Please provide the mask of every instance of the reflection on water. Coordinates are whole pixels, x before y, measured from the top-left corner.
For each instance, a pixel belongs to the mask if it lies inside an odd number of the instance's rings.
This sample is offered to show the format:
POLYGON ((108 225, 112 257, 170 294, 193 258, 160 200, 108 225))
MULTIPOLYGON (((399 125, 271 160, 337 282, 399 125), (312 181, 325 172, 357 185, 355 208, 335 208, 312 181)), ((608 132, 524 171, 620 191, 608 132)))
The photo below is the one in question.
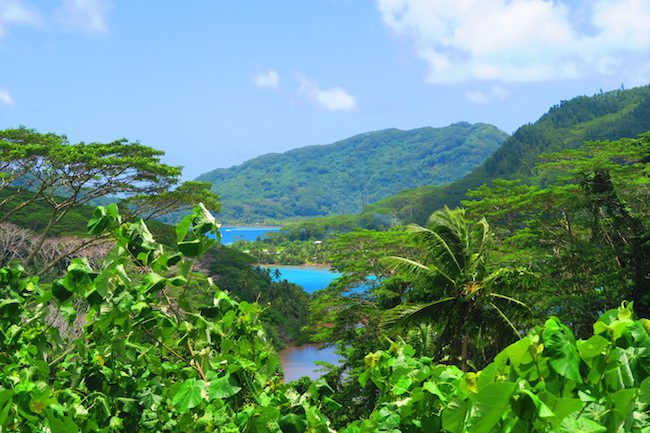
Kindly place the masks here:
POLYGON ((331 347, 320 349, 318 344, 306 344, 298 347, 294 346, 285 348, 279 353, 285 375, 285 382, 296 380, 304 376, 308 376, 312 379, 316 379, 323 374, 319 371, 322 367, 314 363, 317 361, 321 361, 333 364, 338 364, 338 357, 335 353, 335 348, 331 347))

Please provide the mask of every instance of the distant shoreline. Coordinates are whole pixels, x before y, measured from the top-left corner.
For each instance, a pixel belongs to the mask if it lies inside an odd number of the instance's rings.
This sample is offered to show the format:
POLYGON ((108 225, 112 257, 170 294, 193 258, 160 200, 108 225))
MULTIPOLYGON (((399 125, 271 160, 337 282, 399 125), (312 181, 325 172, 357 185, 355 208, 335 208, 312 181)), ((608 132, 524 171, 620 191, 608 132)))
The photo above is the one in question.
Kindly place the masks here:
POLYGON ((264 225, 266 226, 258 225, 260 226, 252 225, 224 225, 226 224, 222 225, 220 229, 224 229, 251 230, 281 230, 283 226, 276 226, 264 225))
POLYGON ((308 268, 316 270, 323 270, 332 271, 330 264, 309 264, 295 265, 275 264, 271 264, 265 263, 266 264, 256 263, 251 266, 254 266, 264 268, 290 268, 301 269, 308 268))

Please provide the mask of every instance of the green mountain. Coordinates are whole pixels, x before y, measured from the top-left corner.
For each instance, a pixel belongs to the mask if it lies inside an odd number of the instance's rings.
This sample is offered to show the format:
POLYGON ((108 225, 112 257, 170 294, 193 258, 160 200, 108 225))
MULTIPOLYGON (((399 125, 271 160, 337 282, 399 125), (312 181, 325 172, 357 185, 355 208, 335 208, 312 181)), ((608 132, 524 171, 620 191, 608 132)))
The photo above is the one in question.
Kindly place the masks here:
POLYGON ((496 151, 480 165, 463 178, 443 186, 428 186, 403 191, 364 208, 363 213, 367 215, 390 215, 404 222, 414 222, 423 223, 432 212, 446 205, 451 207, 456 206, 465 198, 466 191, 498 178, 528 177, 540 154, 576 147, 584 141, 603 140, 614 140, 625 137, 634 137, 643 132, 650 130, 650 85, 626 90, 618 90, 589 96, 580 96, 554 106, 535 123, 522 126, 496 151))
POLYGON ((332 144, 303 147, 280 154, 274 153, 260 156, 228 169, 218 169, 199 176, 197 180, 213 182, 213 190, 222 197, 222 219, 250 222, 297 217, 307 217, 359 212, 364 206, 405 189, 426 185, 439 185, 448 183, 465 175, 482 162, 507 138, 507 134, 492 125, 461 122, 442 128, 427 127, 406 131, 391 129, 360 134, 332 144))

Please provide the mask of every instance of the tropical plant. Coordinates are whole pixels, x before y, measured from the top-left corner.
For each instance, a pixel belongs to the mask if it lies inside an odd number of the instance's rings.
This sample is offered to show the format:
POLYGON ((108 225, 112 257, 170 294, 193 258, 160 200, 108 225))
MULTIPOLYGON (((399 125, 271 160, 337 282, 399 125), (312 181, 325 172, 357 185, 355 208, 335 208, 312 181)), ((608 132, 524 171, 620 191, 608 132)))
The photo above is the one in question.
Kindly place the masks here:
POLYGON ((73 259, 65 276, 47 287, 18 267, 0 268, 0 431, 69 433, 82 432, 177 432, 302 431, 306 428, 323 433, 328 432, 326 419, 319 412, 318 401, 327 402, 327 384, 312 384, 302 395, 290 390, 279 390, 281 379, 278 360, 268 342, 258 318, 262 309, 256 304, 236 301, 195 270, 197 258, 216 243, 218 225, 204 206, 199 206, 177 226, 176 252, 157 243, 143 221, 123 223, 115 205, 98 208, 87 226, 91 235, 106 233, 112 236, 116 245, 100 268, 92 268, 86 260, 73 259))
POLYGON ((0 222, 5 222, 22 209, 35 204, 42 204, 46 210, 46 225, 41 229, 24 261, 27 265, 31 264, 53 229, 71 210, 107 196, 155 195, 164 192, 177 183, 181 172, 180 168, 161 163, 163 152, 141 144, 122 139, 107 143, 69 143, 65 136, 53 134, 44 134, 24 128, 0 130, 0 190, 3 194, 0 203, 0 222))
POLYGON ((379 390, 377 403, 368 418, 348 424, 341 432, 346 433, 378 432, 517 433, 646 433, 650 424, 650 336, 650 321, 643 319, 635 320, 631 303, 624 302, 620 308, 607 311, 593 326, 593 333, 588 339, 580 340, 555 317, 551 317, 541 326, 536 326, 523 338, 505 348, 481 371, 464 373, 455 366, 435 364, 430 357, 414 357, 415 350, 401 341, 393 342, 388 350, 380 350, 365 356, 365 371, 358 379, 364 387, 373 387, 379 390))
POLYGON ((412 224, 408 228, 420 250, 422 260, 393 256, 384 259, 385 263, 412 282, 411 288, 404 296, 404 303, 388 311, 383 322, 390 326, 406 326, 426 320, 435 322, 440 328, 441 350, 446 348, 451 360, 460 364, 463 370, 467 369, 471 343, 475 359, 478 360, 479 342, 487 340, 494 344, 503 334, 503 325, 510 329, 509 335, 519 337, 519 332, 509 314, 513 306, 525 307, 524 303, 510 295, 498 291, 513 288, 513 283, 530 283, 532 279, 526 270, 509 268, 490 269, 488 259, 489 240, 492 234, 485 218, 475 223, 465 219, 465 209, 450 210, 446 207, 430 216, 427 228, 412 224))

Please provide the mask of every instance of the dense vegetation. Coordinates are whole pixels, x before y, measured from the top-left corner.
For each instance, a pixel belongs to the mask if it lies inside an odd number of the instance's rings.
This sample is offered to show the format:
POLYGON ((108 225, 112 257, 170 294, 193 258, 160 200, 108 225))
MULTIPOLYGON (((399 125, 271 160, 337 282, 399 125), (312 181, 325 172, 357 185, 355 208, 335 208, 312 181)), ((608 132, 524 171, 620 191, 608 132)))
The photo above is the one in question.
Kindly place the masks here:
POLYGON ((416 222, 423 223, 431 213, 445 205, 456 206, 465 198, 465 192, 497 178, 526 178, 531 175, 538 157, 542 153, 577 147, 586 140, 614 140, 625 137, 631 138, 650 129, 650 85, 626 90, 618 90, 597 94, 591 97, 580 96, 553 107, 535 123, 522 126, 496 151, 479 166, 463 178, 444 186, 428 186, 404 191, 365 208, 363 212, 370 215, 381 214, 395 217, 404 222, 416 222))
MULTIPOLYGON (((0 283, 0 431, 34 432, 201 431, 246 432, 364 432, 529 433, 538 432, 647 433, 650 418, 650 320, 650 296, 650 132, 634 138, 588 142, 543 156, 524 178, 498 179, 465 192, 464 208, 439 208, 422 223, 382 231, 355 230, 326 241, 327 258, 342 277, 311 299, 290 283, 276 281, 273 275, 250 266, 255 259, 231 248, 218 248, 218 223, 202 204, 176 226, 172 239, 161 244, 132 209, 124 219, 115 205, 96 208, 88 221, 86 239, 101 239, 110 246, 96 257, 66 257, 66 271, 57 266, 45 274, 33 247, 62 220, 56 204, 71 196, 56 188, 40 188, 32 176, 8 170, 2 222, 39 202, 51 205, 44 227, 26 246, 26 255, 15 255, 12 245, 4 242, 0 283), (309 324, 302 337, 337 346, 343 360, 318 381, 304 379, 285 385, 273 343, 297 337, 309 301, 309 324)), ((312 254, 284 233, 276 241, 286 254, 312 254)), ((160 201, 146 203, 152 211, 179 198, 160 190, 160 201)), ((24 157, 20 146, 0 158, 7 166, 24 157)), ((304 228, 292 227, 296 239, 310 239, 304 228)), ((3 242, 19 231, 10 226, 0 238, 3 242)), ((84 209, 78 200, 65 213, 84 209)))
POLYGON ((154 240, 144 223, 122 223, 116 207, 98 208, 88 225, 90 234, 110 233, 117 245, 100 269, 93 269, 84 260, 73 261, 64 277, 53 282, 48 288, 16 267, 0 270, 0 333, 4 341, 0 358, 0 428, 20 432, 50 431, 54 433, 140 431, 199 432, 333 432, 337 422, 342 432, 502 432, 644 432, 648 426, 650 398, 649 320, 634 320, 630 305, 606 312, 593 328, 595 333, 586 340, 576 340, 570 329, 554 318, 532 329, 527 336, 502 350, 482 371, 464 373, 454 365, 438 365, 431 357, 419 356, 406 344, 397 342, 367 355, 357 383, 374 396, 364 418, 348 422, 337 413, 353 405, 337 403, 331 387, 323 381, 281 385, 277 359, 267 341, 258 318, 261 309, 255 304, 235 301, 193 270, 196 259, 216 242, 205 235, 217 235, 217 223, 201 205, 177 227, 177 251, 170 251, 154 240), (61 332, 76 323, 82 326, 74 332, 61 332), (51 304, 60 323, 54 327, 51 304))
MULTIPOLYGON (((91 203, 115 200, 114 195, 121 195, 120 205, 126 215, 144 217, 150 230, 160 242, 173 249, 177 245, 173 227, 153 219, 181 212, 202 201, 211 211, 218 211, 220 206, 217 196, 210 191, 207 183, 193 181, 178 183, 181 169, 160 163, 162 152, 140 144, 121 140, 111 143, 69 143, 65 136, 41 133, 25 128, 0 130, 0 265, 18 262, 48 281, 59 276, 74 258, 81 257, 98 264, 112 245, 110 239, 87 235, 85 226, 95 210, 91 203)), ((277 346, 296 339, 306 318, 307 296, 302 289, 281 281, 273 282, 263 272, 250 269, 250 257, 234 257, 235 252, 220 249, 218 264, 207 261, 212 274, 220 277, 220 284, 245 300, 271 304, 263 313, 263 323, 277 346)))
POLYGON ((302 337, 301 329, 307 324, 307 314, 309 297, 302 287, 278 278, 272 274, 270 270, 253 266, 258 260, 250 255, 242 253, 235 249, 224 246, 208 251, 202 262, 207 272, 219 287, 238 299, 252 303, 256 302, 265 307, 260 317, 267 333, 277 349, 290 342, 299 342, 302 337))
POLYGON ((443 128, 423 128, 407 131, 392 129, 362 134, 328 145, 302 147, 285 153, 264 155, 228 169, 218 169, 200 176, 198 180, 212 182, 214 191, 221 196, 223 205, 223 218, 229 221, 254 222, 285 219, 289 217, 303 217, 358 212, 363 206, 405 189, 425 185, 445 184, 461 177, 485 160, 508 136, 494 126, 482 124, 457 123, 443 128))
MULTIPOLYGON (((646 318, 650 313, 650 154, 650 134, 634 139, 586 143, 577 149, 547 155, 537 170, 546 186, 527 185, 518 180, 498 180, 468 193, 474 200, 464 202, 468 209, 443 210, 433 213, 424 227, 413 225, 405 233, 399 230, 380 232, 365 230, 348 233, 333 241, 333 267, 345 276, 311 302, 313 338, 340 346, 345 358, 343 367, 332 369, 329 379, 335 390, 335 399, 353 402, 331 417, 341 423, 370 416, 369 408, 377 408, 380 390, 361 386, 367 376, 367 353, 383 349, 385 338, 402 339, 411 345, 411 353, 468 369, 490 368, 520 337, 523 329, 530 329, 552 314, 572 328, 575 334, 551 321, 546 323, 566 334, 570 345, 574 335, 596 342, 601 325, 591 325, 604 312, 626 299, 633 300, 637 311, 646 318), (367 291, 350 295, 349 290, 365 280, 367 291), (409 233, 409 243, 402 237, 409 233), (324 322, 335 326, 323 327, 324 322)), ((601 414, 593 419, 602 425, 588 423, 581 411, 581 427, 565 425, 549 431, 633 431, 633 427, 605 421, 615 412, 599 408, 601 414)), ((647 373, 650 369, 645 350, 640 350, 635 361, 647 373)), ((602 367, 589 363, 590 370, 583 366, 579 374, 588 375, 602 367)), ((634 411, 631 405, 618 413, 619 421, 634 411)), ((531 421, 527 431, 548 431, 531 421)), ((468 428, 472 411, 468 409, 462 425, 468 428)), ((635 393, 622 384, 619 395, 635 393)), ((413 384, 409 375, 406 386, 413 384)), ((544 342, 544 352, 550 343, 544 342)))

